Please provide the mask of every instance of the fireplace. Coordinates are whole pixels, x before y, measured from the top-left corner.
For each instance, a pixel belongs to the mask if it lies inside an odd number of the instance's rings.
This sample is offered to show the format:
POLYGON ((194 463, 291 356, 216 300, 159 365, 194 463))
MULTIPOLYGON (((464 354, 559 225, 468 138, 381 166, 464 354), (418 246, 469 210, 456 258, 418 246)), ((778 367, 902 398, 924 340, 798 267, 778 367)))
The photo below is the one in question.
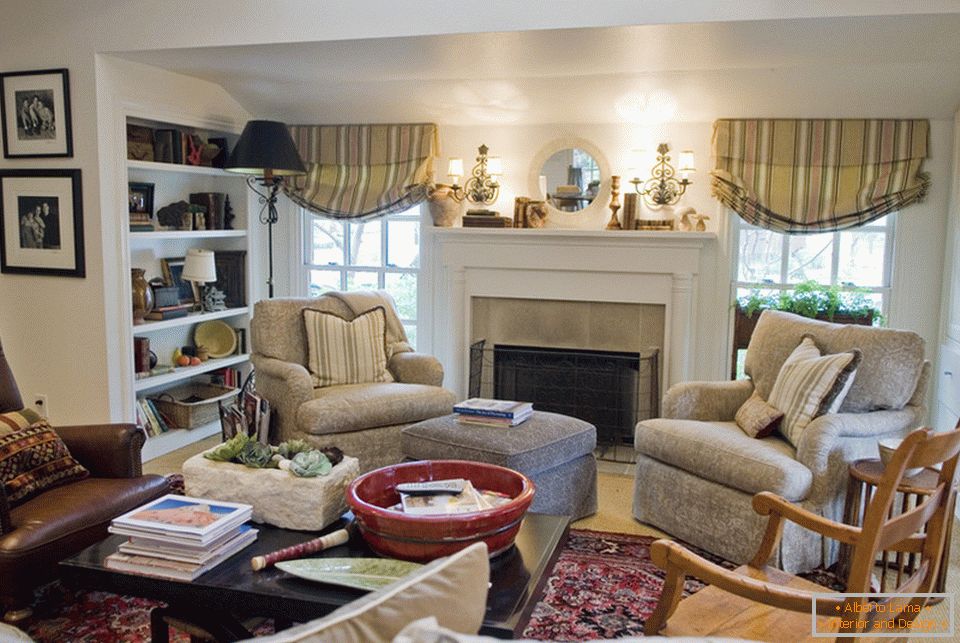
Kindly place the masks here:
POLYGON ((591 350, 498 344, 488 347, 485 340, 479 340, 470 346, 469 396, 533 402, 536 410, 565 414, 589 422, 597 428, 598 456, 603 459, 620 462, 633 462, 633 432, 638 420, 659 416, 659 349, 655 347, 636 352, 591 350))

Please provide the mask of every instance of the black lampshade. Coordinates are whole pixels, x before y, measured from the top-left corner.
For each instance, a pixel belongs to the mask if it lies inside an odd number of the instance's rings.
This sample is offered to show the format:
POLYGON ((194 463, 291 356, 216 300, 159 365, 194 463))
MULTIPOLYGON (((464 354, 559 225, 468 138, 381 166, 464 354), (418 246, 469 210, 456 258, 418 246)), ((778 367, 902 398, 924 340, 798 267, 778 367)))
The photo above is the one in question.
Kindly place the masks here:
POLYGON ((262 175, 269 171, 278 176, 304 175, 306 170, 286 125, 282 122, 263 120, 252 120, 247 122, 239 140, 230 155, 225 167, 227 171, 247 174, 262 175))

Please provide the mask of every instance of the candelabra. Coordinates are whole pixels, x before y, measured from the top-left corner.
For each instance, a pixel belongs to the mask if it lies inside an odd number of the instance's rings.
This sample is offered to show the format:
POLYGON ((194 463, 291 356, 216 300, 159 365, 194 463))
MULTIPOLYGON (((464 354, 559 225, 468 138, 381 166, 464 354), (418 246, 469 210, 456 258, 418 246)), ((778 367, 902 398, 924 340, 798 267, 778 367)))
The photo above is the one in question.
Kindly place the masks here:
POLYGON ((661 143, 657 149, 658 154, 657 159, 651 170, 651 178, 644 181, 636 177, 630 180, 638 194, 651 206, 673 205, 677 203, 687 188, 692 183, 685 174, 695 171, 693 152, 688 150, 680 151, 680 170, 681 178, 675 178, 676 171, 670 163, 669 146, 665 143, 661 143))
POLYGON ((450 158, 448 166, 448 175, 451 180, 452 196, 458 201, 466 200, 479 205, 488 205, 495 202, 499 194, 500 185, 499 178, 502 174, 502 165, 500 157, 488 157, 489 148, 485 145, 481 145, 478 149, 477 163, 473 168, 470 177, 462 187, 458 184, 463 175, 463 161, 459 158, 450 158))

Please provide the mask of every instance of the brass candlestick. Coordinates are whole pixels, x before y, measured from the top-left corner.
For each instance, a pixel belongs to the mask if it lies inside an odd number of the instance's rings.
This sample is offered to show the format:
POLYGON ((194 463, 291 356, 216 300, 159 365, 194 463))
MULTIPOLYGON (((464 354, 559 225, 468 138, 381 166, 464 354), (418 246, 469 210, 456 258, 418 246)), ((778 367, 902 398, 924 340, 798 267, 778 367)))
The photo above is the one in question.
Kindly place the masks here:
POLYGON ((617 216, 617 213, 621 206, 619 199, 620 176, 611 176, 611 199, 609 205, 611 212, 611 217, 606 225, 605 229, 610 230, 621 230, 622 228, 617 216))

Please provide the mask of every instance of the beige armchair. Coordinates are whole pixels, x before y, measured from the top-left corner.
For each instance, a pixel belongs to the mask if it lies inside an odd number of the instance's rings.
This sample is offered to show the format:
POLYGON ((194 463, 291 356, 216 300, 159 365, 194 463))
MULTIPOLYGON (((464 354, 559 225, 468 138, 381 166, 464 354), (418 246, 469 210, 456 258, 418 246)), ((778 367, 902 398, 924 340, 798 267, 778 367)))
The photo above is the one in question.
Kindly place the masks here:
POLYGON ((450 413, 455 400, 454 393, 441 387, 444 369, 434 357, 411 351, 396 313, 394 302, 386 292, 356 293, 328 293, 318 298, 285 298, 259 301, 255 306, 251 324, 252 362, 256 370, 257 389, 270 403, 275 412, 273 428, 279 441, 298 438, 320 446, 334 445, 359 459, 362 472, 401 461, 400 430, 412 423, 450 413), (378 305, 384 306, 387 313, 388 370, 395 381, 316 388, 307 367, 308 351, 303 316, 304 308, 330 312, 348 320, 378 305))
MULTIPOLYGON (((878 456, 876 442, 885 437, 902 437, 922 423, 925 414, 924 399, 929 373, 922 337, 907 331, 826 323, 775 311, 764 311, 748 347, 745 367, 750 380, 719 382, 687 382, 670 387, 663 400, 663 417, 638 423, 634 440, 637 458, 633 516, 687 542, 740 564, 749 561, 764 531, 765 519, 754 512, 750 502, 756 493, 771 492, 829 520, 841 521, 850 461, 878 456), (738 408, 755 390, 767 400, 781 366, 806 333, 811 335, 827 354, 859 347, 862 357, 854 382, 838 413, 822 415, 807 426, 796 448, 778 433, 759 440, 748 436, 733 421, 738 408)), ((833 560, 836 544, 793 524, 787 524, 776 556, 785 571, 800 572, 833 560)))

